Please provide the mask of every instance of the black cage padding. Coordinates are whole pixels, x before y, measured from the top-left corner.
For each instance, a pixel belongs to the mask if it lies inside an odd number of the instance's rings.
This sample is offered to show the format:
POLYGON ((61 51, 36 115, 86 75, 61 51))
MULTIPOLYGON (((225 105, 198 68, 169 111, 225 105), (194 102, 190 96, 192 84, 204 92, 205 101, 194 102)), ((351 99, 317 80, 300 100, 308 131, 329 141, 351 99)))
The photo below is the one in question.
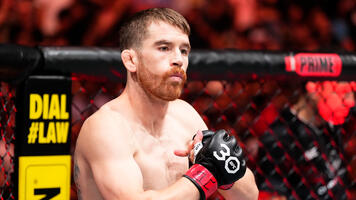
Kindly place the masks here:
MULTIPOLYGON (((0 79, 5 80, 22 79, 24 74, 28 74, 37 71, 51 71, 65 73, 81 73, 98 76, 104 76, 112 80, 122 79, 127 74, 121 61, 120 52, 118 48, 82 47, 29 47, 16 45, 2 44, 0 47, 0 79)), ((188 75, 191 80, 233 80, 241 76, 250 75, 272 75, 292 77, 297 73, 286 71, 286 57, 295 55, 299 52, 245 51, 231 49, 229 50, 193 50, 189 57, 189 64, 188 75)), ((354 80, 353 74, 356 73, 356 54, 353 52, 326 52, 337 54, 340 58, 342 62, 342 71, 340 76, 336 77, 326 77, 330 79, 354 80)), ((305 78, 308 79, 320 79, 320 77, 305 78)))

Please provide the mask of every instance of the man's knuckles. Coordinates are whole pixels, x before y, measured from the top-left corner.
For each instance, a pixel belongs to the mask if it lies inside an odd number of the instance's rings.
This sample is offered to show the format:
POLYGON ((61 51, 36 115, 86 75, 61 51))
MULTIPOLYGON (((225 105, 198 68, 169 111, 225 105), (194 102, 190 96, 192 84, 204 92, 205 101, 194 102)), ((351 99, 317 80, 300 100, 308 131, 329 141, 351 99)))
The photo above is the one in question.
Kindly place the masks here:
POLYGON ((212 136, 210 131, 208 138, 203 138, 203 144, 205 139, 207 139, 201 151, 197 155, 196 162, 205 166, 210 170, 211 170, 214 175, 217 178, 219 185, 231 184, 240 178, 244 175, 246 169, 246 165, 244 160, 242 156, 242 149, 237 145, 237 141, 235 137, 229 134, 224 130, 220 130, 213 134, 212 136))

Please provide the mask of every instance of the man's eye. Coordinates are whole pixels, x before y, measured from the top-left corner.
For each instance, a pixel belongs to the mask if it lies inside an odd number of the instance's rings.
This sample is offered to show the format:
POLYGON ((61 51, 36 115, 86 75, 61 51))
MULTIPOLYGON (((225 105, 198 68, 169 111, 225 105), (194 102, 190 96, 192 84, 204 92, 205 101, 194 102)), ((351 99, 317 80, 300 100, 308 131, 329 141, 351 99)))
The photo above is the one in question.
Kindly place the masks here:
POLYGON ((184 55, 188 55, 189 51, 188 53, 188 50, 184 49, 181 49, 181 53, 184 55))
POLYGON ((162 51, 168 51, 170 49, 167 47, 159 47, 159 50, 162 51))

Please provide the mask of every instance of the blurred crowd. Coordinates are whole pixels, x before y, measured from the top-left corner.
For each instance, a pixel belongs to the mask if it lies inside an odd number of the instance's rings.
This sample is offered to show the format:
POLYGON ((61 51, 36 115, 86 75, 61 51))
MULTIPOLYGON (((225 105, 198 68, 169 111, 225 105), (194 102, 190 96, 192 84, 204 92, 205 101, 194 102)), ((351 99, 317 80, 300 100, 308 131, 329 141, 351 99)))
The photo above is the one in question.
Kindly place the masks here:
POLYGON ((193 48, 210 48, 219 49, 224 48, 276 50, 342 50, 355 51, 356 39, 356 0, 350 0, 214 0, 71 0, 0 0, 0 43, 13 43, 25 45, 48 45, 101 46, 116 46, 119 36, 117 32, 119 25, 131 14, 142 9, 152 7, 171 7, 183 14, 188 20, 192 28, 191 40, 193 48))

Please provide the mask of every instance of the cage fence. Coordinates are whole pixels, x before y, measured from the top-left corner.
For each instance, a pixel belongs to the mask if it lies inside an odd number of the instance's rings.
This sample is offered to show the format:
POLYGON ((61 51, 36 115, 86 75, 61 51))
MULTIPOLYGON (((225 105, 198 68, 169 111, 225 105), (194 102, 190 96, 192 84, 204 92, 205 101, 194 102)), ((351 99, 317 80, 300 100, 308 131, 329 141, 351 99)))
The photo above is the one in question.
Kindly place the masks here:
POLYGON ((0 192, 1 199, 13 199, 13 189, 14 185, 12 181, 12 175, 14 171, 14 153, 15 131, 15 117, 16 113, 15 102, 16 95, 15 91, 15 87, 10 84, 4 82, 0 82, 0 107, 1 105, 0 114, 0 131, 1 135, 0 148, 0 192))
MULTIPOLYGON (((266 199, 276 196, 284 196, 288 199, 353 199, 355 183, 355 148, 356 134, 354 102, 355 83, 351 81, 347 82, 327 81, 306 81, 293 79, 265 77, 261 76, 233 81, 227 80, 195 81, 187 81, 181 98, 190 103, 199 113, 210 129, 216 130, 221 129, 226 129, 237 137, 246 154, 248 165, 253 171, 261 191, 266 199), (304 136, 293 135, 293 130, 282 122, 282 126, 277 129, 271 128, 276 121, 281 120, 282 111, 291 108, 302 96, 311 95, 320 96, 319 103, 320 112, 328 110, 327 114, 321 114, 319 119, 312 119, 318 121, 326 121, 330 123, 320 123, 317 129, 322 135, 322 139, 315 138, 312 134, 304 136), (314 146, 318 147, 322 146, 321 160, 308 159, 306 151, 313 155, 314 146), (323 192, 323 186, 330 184, 330 187, 323 192), (286 130, 289 134, 281 135, 286 130), (278 130, 283 127, 284 131, 278 130)), ((124 82, 97 81, 92 77, 74 76, 72 86, 73 97, 72 108, 72 134, 73 148, 81 126, 85 119, 107 102, 118 96, 124 89, 124 82)))

